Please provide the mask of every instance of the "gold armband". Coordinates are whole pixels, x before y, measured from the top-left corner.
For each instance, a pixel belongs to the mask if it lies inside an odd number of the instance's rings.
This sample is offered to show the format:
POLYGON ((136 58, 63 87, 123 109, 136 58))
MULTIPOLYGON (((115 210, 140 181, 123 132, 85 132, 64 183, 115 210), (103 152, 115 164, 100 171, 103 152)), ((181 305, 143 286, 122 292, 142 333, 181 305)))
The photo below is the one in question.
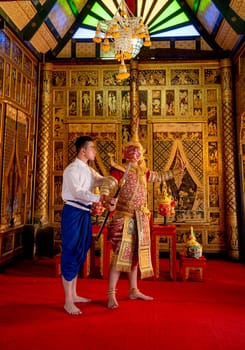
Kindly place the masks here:
POLYGON ((106 195, 104 196, 109 196, 113 197, 116 192, 118 187, 118 183, 117 179, 112 176, 108 176, 106 177, 105 177, 102 184, 100 188, 100 192, 101 196, 106 195))
POLYGON ((174 176, 173 172, 170 170, 166 172, 161 174, 162 180, 162 182, 167 181, 173 178, 174 176))
POLYGON ((150 171, 150 173, 148 181, 151 182, 159 182, 163 181, 161 179, 161 174, 155 171, 150 171))

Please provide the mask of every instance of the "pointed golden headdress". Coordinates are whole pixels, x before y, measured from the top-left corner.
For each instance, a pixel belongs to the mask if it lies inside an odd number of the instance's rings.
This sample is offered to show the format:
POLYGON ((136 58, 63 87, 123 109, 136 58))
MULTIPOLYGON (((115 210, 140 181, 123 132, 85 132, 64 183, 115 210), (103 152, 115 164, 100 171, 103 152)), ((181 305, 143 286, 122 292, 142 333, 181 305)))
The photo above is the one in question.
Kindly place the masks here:
POLYGON ((125 146, 123 150, 123 155, 125 159, 134 160, 138 160, 142 158, 145 152, 145 151, 139 140, 138 131, 139 127, 139 123, 137 121, 132 129, 132 135, 131 139, 125 146))

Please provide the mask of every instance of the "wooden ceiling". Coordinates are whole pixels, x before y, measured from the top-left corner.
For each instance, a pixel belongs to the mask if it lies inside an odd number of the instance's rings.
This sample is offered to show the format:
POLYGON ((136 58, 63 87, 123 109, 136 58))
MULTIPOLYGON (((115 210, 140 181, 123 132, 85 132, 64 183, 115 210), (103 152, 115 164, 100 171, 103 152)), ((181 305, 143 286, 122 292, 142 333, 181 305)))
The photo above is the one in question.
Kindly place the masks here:
MULTIPOLYGON (((144 23, 148 25, 152 43, 151 48, 142 48, 138 57, 142 59, 199 58, 213 58, 232 57, 244 45, 245 23, 245 0, 127 0, 126 2, 131 12, 136 16, 143 16, 144 23), (179 37, 173 30, 182 31, 186 28, 193 28, 197 31, 195 35, 179 37)), ((40 58, 44 55, 47 60, 72 59, 102 59, 102 54, 98 44, 93 43, 92 38, 85 36, 75 40, 73 36, 79 28, 85 33, 90 30, 94 33, 97 21, 113 17, 119 6, 120 0, 32 0, 28 1, 0 1, 0 14, 2 22, 2 26, 7 25, 13 29, 21 39, 25 41, 40 58)))

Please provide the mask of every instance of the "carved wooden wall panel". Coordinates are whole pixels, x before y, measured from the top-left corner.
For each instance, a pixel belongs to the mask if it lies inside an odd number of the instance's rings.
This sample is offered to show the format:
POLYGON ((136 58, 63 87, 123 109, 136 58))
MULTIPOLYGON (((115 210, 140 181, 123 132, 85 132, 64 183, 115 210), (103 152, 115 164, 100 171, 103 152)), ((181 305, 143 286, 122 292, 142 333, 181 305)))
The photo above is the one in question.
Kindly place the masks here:
POLYGON ((0 206, 0 266, 10 260, 16 255, 21 253, 22 247, 22 233, 24 224, 32 222, 33 208, 32 203, 35 173, 34 175, 34 169, 36 121, 38 73, 38 61, 20 41, 15 37, 11 31, 6 28, 0 31, 0 50, 1 54, 0 63, 0 157, 1 164, 0 169, 1 186, 0 191, 1 208, 0 206))
MULTIPOLYGON (((223 194, 222 177, 222 147, 220 130, 222 126, 221 107, 221 84, 219 62, 211 61, 204 64, 191 62, 183 64, 138 64, 139 111, 140 119, 139 136, 142 144, 146 150, 146 161, 150 169, 159 171, 171 169, 176 161, 176 156, 180 155, 187 164, 187 171, 183 178, 173 180, 168 183, 177 202, 176 215, 172 219, 177 225, 178 245, 181 249, 190 225, 194 225, 199 240, 206 251, 215 252, 223 251, 225 246, 223 194)), ((63 169, 75 156, 73 143, 77 136, 84 134, 91 134, 97 142, 98 156, 94 167, 102 173, 107 173, 109 166, 109 155, 113 153, 116 162, 121 163, 122 147, 130 138, 130 80, 120 82, 116 79, 117 69, 112 65, 101 66, 54 67, 53 76, 53 139, 55 159, 54 178, 53 182, 56 194, 60 184, 63 169)), ((161 222, 162 218, 158 215, 156 202, 159 191, 159 184, 149 186, 149 204, 156 222, 161 222)), ((62 206, 59 199, 54 198, 53 204, 54 212, 53 217, 59 218, 62 206)), ((60 231, 56 220, 57 236, 60 231)), ((162 244, 163 249, 168 242, 162 244)))

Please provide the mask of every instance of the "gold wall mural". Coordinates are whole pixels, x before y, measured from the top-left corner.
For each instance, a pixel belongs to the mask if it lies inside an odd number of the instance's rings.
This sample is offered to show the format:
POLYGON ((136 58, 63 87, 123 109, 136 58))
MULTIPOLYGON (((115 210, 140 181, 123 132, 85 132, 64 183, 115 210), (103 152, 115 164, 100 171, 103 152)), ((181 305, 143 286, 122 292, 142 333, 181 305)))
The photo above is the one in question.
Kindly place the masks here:
MULTIPOLYGON (((83 134, 90 134, 96 141, 98 153, 93 166, 103 174, 108 174, 111 155, 117 163, 122 163, 122 148, 129 140, 136 118, 140 117, 139 134, 140 140, 146 151, 146 163, 152 170, 167 170, 174 167, 178 154, 187 163, 186 174, 167 183, 177 203, 175 215, 171 219, 177 226, 178 251, 183 247, 190 225, 194 226, 196 237, 203 246, 204 252, 215 253, 224 252, 234 259, 239 259, 238 195, 239 197, 236 153, 231 62, 227 60, 158 62, 141 63, 133 61, 128 67, 132 77, 123 81, 117 79, 117 64, 106 63, 99 65, 42 63, 40 73, 38 61, 8 29, 0 30, 0 173, 1 177, 0 236, 0 265, 8 261, 22 250, 22 232, 25 224, 44 223, 54 226, 56 240, 60 234, 60 216, 63 204, 61 197, 62 174, 65 167, 75 156, 74 139, 83 134), (40 110, 37 124, 37 107, 40 101, 40 110)), ((155 222, 161 222, 156 206, 161 184, 149 185, 149 204, 155 222)), ((240 138, 244 145, 244 111, 240 110, 241 125, 240 138)), ((244 146, 241 150, 242 166, 244 170, 244 146)), ((168 242, 163 240, 162 247, 164 251, 168 242)))
MULTIPOLYGON (((180 65, 175 63, 145 64, 133 62, 131 66, 131 78, 121 82, 116 79, 117 70, 114 65, 106 64, 102 66, 53 66, 53 77, 59 77, 59 84, 53 79, 52 88, 54 164, 53 173, 53 182, 56 194, 59 187, 63 169, 75 156, 73 142, 80 134, 91 134, 97 142, 98 159, 94 165, 101 173, 107 173, 109 169, 109 155, 113 154, 116 162, 122 163, 122 146, 129 140, 132 129, 132 116, 134 112, 134 102, 140 118, 139 135, 146 152, 146 164, 153 170, 167 170, 173 167, 179 154, 188 166, 184 177, 167 182, 177 203, 175 216, 171 219, 177 226, 178 249, 181 249, 190 225, 194 225, 197 237, 206 252, 224 252, 227 248, 227 235, 224 218, 224 181, 222 147, 222 109, 221 96, 222 92, 220 63, 216 61, 185 62, 180 65), (137 87, 135 91, 134 83, 137 87)), ((157 198, 160 184, 149 186, 149 203, 156 223, 163 219, 157 213, 157 198)), ((59 217, 63 206, 54 194, 52 206, 52 217, 59 217)), ((59 237, 59 223, 55 221, 57 237, 59 237)), ((163 250, 168 242, 162 242, 163 250)))
POLYGON ((6 28, 0 31, 0 50, 1 54, 0 63, 0 168, 0 200, 1 204, 0 209, 0 265, 9 261, 15 256, 22 253, 22 238, 23 228, 25 224, 31 223, 33 214, 33 205, 32 201, 33 197, 34 179, 35 135, 37 112, 38 61, 17 38, 13 35, 11 31, 6 28))

